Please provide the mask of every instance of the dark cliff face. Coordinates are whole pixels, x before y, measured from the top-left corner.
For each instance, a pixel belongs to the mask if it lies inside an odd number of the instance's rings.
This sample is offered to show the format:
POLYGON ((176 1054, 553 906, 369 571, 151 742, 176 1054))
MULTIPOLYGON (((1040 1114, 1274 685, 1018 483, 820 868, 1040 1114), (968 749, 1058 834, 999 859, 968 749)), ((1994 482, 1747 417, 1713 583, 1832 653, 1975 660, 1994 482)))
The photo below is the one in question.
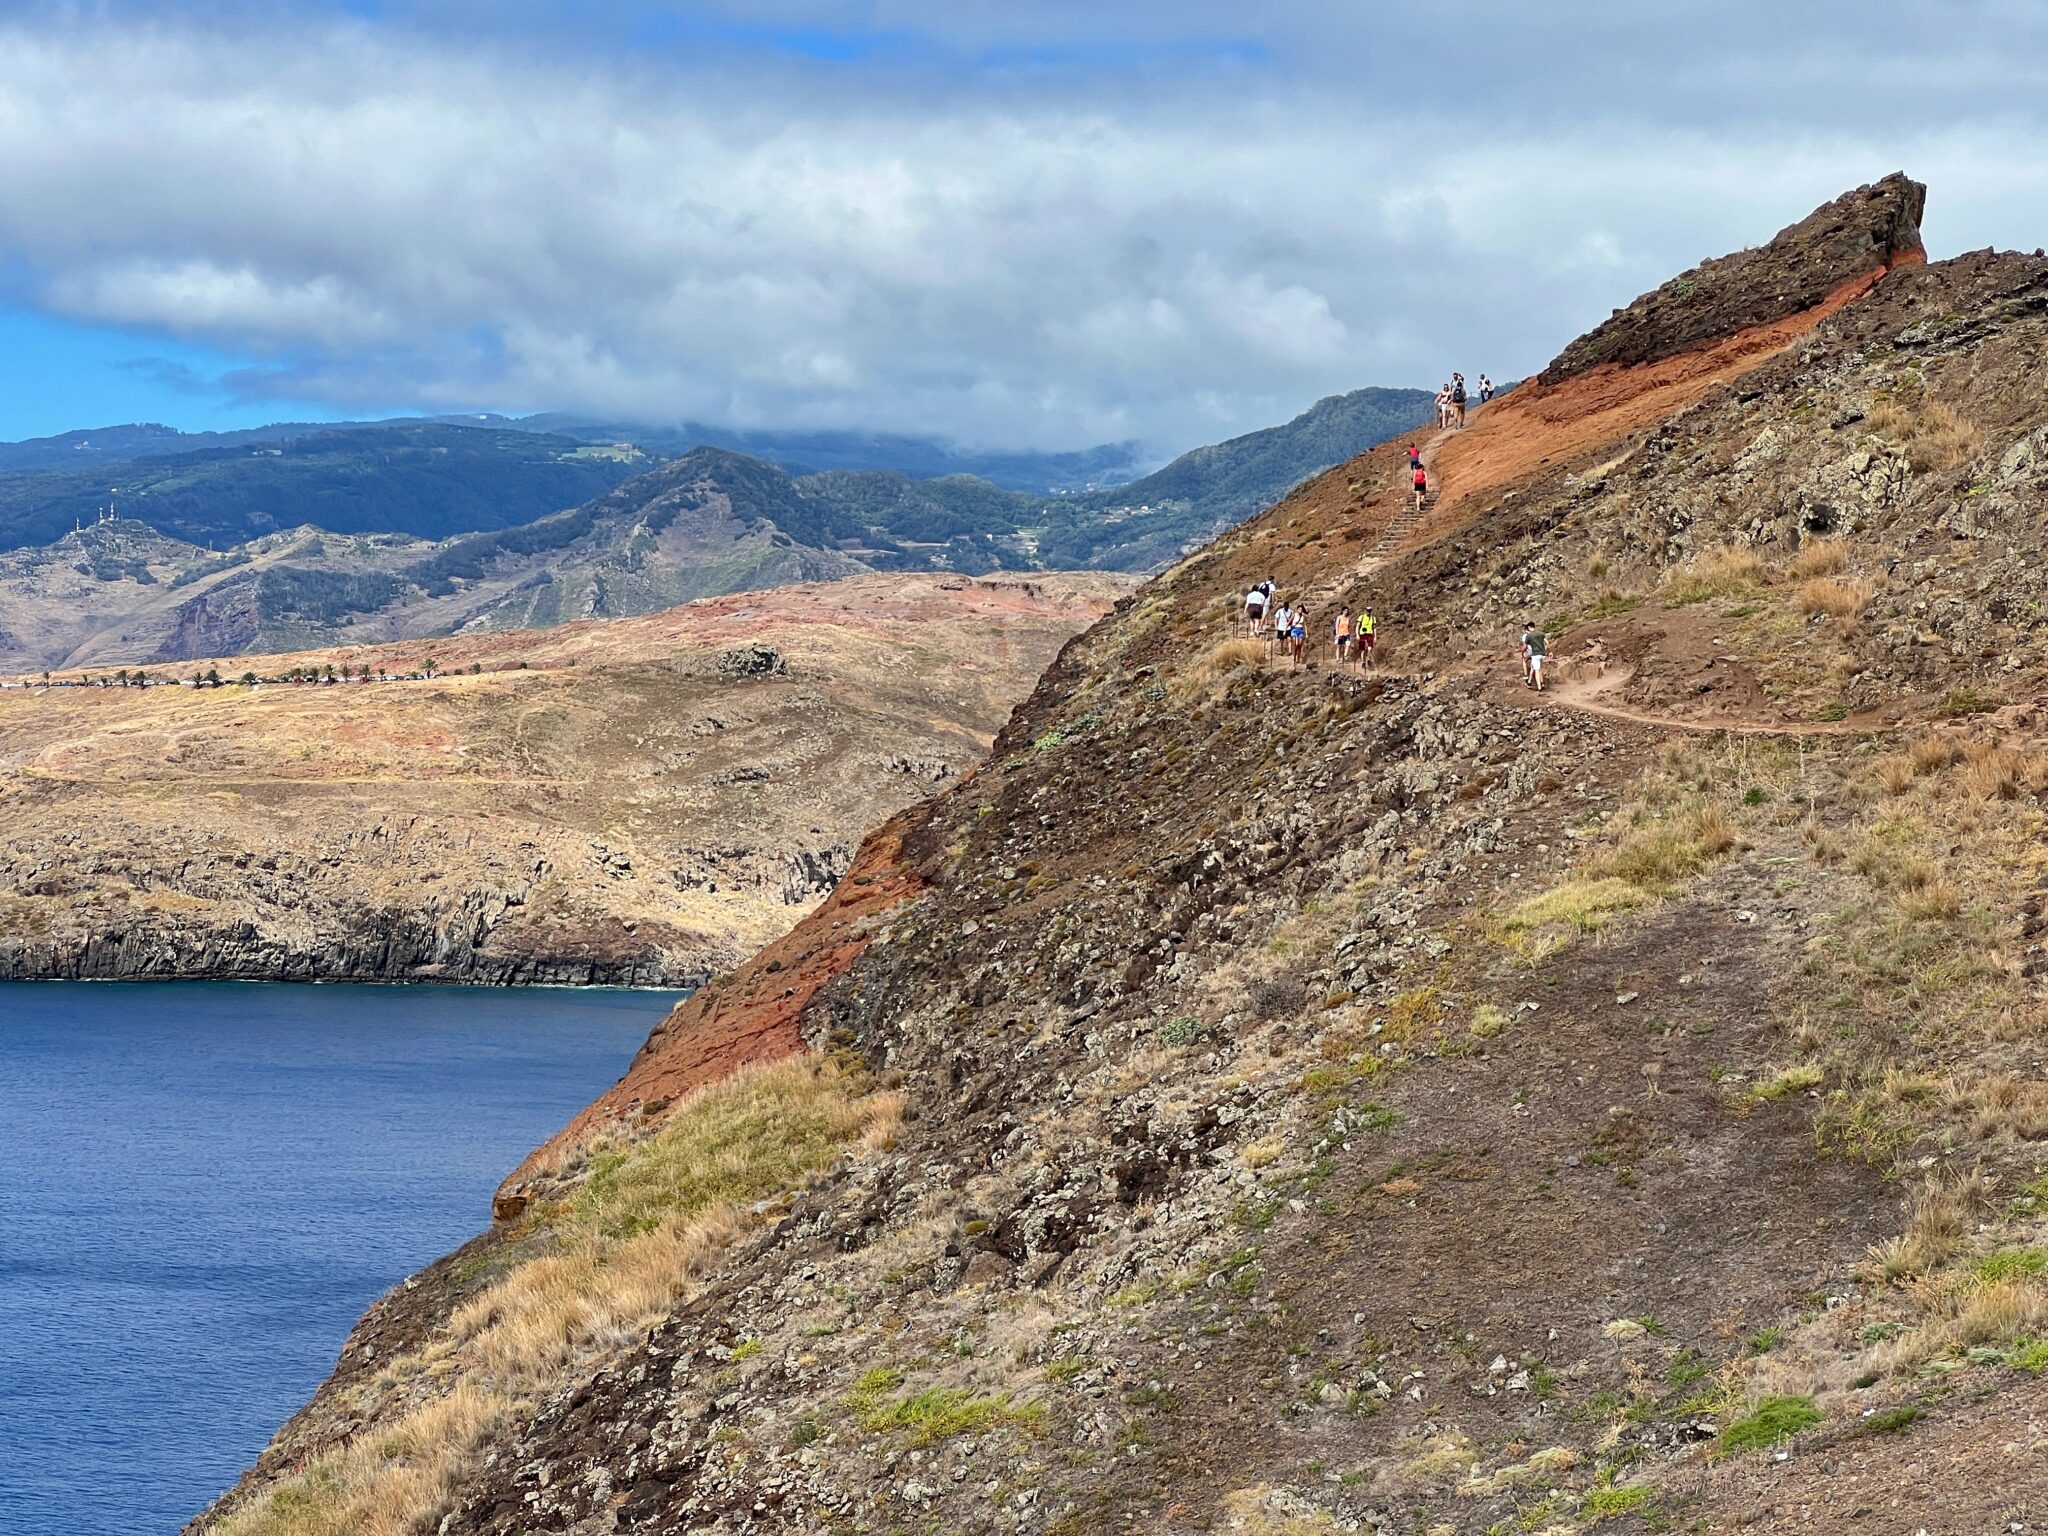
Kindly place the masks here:
MULTIPOLYGON (((977 772, 868 841, 832 904, 669 1019, 624 1083, 507 1190, 499 1242, 545 1245, 549 1218, 650 1134, 693 1123, 683 1071, 759 1021, 905 1099, 898 1128, 735 1218, 727 1247, 622 1336, 597 1339, 453 1458, 396 1461, 447 1475, 424 1525, 446 1532, 1261 1531, 1587 1529, 1614 1518, 1762 1529, 1796 1506, 1809 1532, 1848 1536, 1881 1504, 1904 1524, 1997 1529, 2032 1516, 2034 1490, 1995 1476, 2012 1421, 2048 1410, 2048 1389, 1959 1322, 1980 1267, 2040 1239, 2037 1210, 1957 1191, 2036 1178, 2021 1066, 2042 1001, 2038 804, 2048 788, 2048 571, 2048 407, 2023 385, 2048 349, 2048 261, 1980 256, 1898 275, 1772 347, 1720 354, 1685 393, 1549 392, 1568 420, 1500 403, 1431 447, 1465 482, 1410 527, 1395 452, 1343 465, 1162 577, 1062 651, 977 772), (1242 636, 1233 601, 1260 574, 1323 621, 1369 604, 1381 618, 1379 671, 1288 666, 1242 636), (1531 619, 1551 634, 1551 692, 1522 687, 1513 637, 1531 619), (1886 1247, 1914 1200, 1950 1246, 1886 1247), (1858 1426, 1909 1407, 1914 1454, 1858 1426), (1929 1361, 1982 1394, 1922 1399, 1929 1361), (1950 1181, 1921 1193, 1922 1158, 1950 1181)), ((269 1454, 280 1472, 367 1442, 361 1399, 333 1390, 269 1454)), ((369 1324, 439 1362, 462 1357, 434 1281, 369 1324)), ((2048 1288, 2026 1278, 2013 1306, 2048 1319, 2048 1288)))
POLYGON ((1702 263, 1641 297, 1565 349, 1538 378, 1546 385, 1603 365, 1629 366, 1662 360, 1750 327, 1770 324, 1818 305, 1846 285, 1925 259, 1919 229, 1926 198, 1926 186, 1897 173, 1849 192, 1782 231, 1764 246, 1702 263))

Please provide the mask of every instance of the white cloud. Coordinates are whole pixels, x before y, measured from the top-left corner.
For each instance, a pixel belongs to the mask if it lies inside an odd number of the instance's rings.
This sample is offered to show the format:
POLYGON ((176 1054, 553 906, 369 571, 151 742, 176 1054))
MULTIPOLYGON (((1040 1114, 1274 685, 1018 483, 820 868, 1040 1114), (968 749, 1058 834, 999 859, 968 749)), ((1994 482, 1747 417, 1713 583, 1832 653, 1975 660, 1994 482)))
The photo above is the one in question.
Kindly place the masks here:
POLYGON ((298 280, 261 272, 246 264, 228 268, 200 258, 164 264, 142 258, 116 259, 53 275, 46 290, 51 300, 68 313, 95 320, 153 326, 175 333, 267 345, 279 337, 337 348, 391 341, 400 329, 376 302, 327 273, 298 280))
MULTIPOLYGON (((0 267, 23 271, 35 301, 62 314, 240 347, 273 363, 251 386, 346 408, 391 402, 947 432, 973 441, 1067 445, 1134 434, 1166 448, 1266 424, 1325 393, 1376 383, 1431 385, 1455 366, 1506 377, 1541 366, 1575 332, 1695 258, 1759 240, 1835 192, 1901 165, 1934 183, 1929 235, 1954 247, 2048 239, 2048 147, 2029 107, 1981 120, 1877 110, 1844 125, 1701 126, 1645 107, 1640 81, 1618 94, 1618 115, 1560 120, 1486 71, 1505 44, 1473 16, 1473 99, 1431 95, 1437 71, 1391 52, 1379 71, 1332 86, 1335 58, 1305 63, 1312 7, 1262 20, 1256 37, 1280 62, 1254 80, 1202 70, 1105 89, 1100 74, 1025 87, 900 69, 858 76, 793 66, 520 52, 429 29, 401 34, 300 19, 222 31, 113 21, 0 26, 0 267)), ((1114 28, 1080 5, 1022 21, 1014 7, 935 8, 900 0, 860 8, 862 25, 921 29, 948 46, 1019 46, 1049 27, 1090 48, 1129 37, 1234 39, 1234 9, 1133 7, 1114 28)), ((1732 59, 1687 58, 1687 77, 1730 74, 1732 59)), ((1356 22, 1328 13, 1330 37, 1355 40, 1356 22)), ((1807 81, 1822 64, 1803 55, 1784 70, 1807 81)), ((784 19, 810 23, 819 9, 790 1, 784 19)))

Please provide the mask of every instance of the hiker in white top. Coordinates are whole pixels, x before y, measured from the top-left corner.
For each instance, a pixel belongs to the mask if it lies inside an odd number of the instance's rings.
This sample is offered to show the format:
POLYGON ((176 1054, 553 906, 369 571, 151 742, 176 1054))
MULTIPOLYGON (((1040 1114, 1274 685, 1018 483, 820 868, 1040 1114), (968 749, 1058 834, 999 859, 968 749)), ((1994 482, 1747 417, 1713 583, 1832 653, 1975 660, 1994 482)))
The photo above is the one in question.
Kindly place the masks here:
POLYGON ((1276 646, 1283 648, 1291 624, 1292 616, 1288 606, 1283 602, 1274 611, 1272 638, 1276 646))
POLYGON ((1266 608, 1267 593, 1258 587, 1254 587, 1246 593, 1243 604, 1244 612, 1250 633, 1256 638, 1262 626, 1266 608))

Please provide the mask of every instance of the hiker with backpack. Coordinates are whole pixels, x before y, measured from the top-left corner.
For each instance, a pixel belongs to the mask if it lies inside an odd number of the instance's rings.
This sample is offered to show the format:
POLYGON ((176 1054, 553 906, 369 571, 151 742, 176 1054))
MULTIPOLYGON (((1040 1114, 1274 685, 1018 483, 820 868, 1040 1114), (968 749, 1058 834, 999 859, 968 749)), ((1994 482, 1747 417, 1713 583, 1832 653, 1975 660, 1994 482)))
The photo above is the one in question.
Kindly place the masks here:
POLYGON ((1413 462, 1413 476, 1412 480, 1415 510, 1419 515, 1424 509, 1428 490, 1427 473, 1420 460, 1416 458, 1413 462))
POLYGON ((1465 424, 1467 404, 1467 388, 1461 372, 1453 372, 1451 399, 1456 428, 1462 429, 1465 424))
POLYGON ((1355 649, 1362 670, 1372 669, 1376 662, 1376 619, 1369 604, 1363 606, 1355 622, 1355 649))

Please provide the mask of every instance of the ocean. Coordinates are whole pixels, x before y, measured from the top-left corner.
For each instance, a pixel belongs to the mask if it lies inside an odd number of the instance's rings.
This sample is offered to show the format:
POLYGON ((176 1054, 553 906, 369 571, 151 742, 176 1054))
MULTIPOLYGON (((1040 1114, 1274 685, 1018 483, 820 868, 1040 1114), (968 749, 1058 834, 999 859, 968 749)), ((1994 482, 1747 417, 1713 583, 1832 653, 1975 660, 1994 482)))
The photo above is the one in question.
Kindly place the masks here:
POLYGON ((229 984, 0 983, 0 1531, 9 1536, 167 1536, 227 1487, 327 1374, 352 1322, 379 1293, 488 1225, 490 1193, 522 1156, 613 1080, 679 993, 229 984))

